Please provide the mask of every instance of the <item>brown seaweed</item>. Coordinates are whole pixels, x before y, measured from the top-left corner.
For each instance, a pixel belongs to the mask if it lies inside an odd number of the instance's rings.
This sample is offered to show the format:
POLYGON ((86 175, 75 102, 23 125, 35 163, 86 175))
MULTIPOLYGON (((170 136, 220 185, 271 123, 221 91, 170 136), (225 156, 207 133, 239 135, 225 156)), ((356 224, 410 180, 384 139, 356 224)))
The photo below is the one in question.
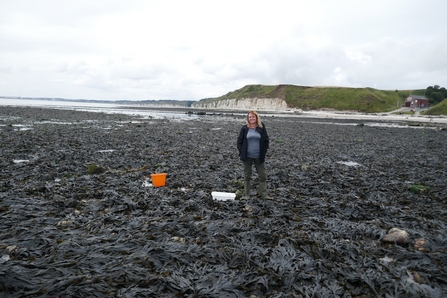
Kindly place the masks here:
POLYGON ((33 108, 2 107, 0 114, 1 141, 0 203, 0 296, 14 297, 443 297, 447 295, 446 175, 447 171, 446 131, 431 127, 405 128, 349 125, 349 121, 338 120, 340 124, 301 118, 263 117, 272 139, 267 161, 269 194, 272 199, 264 201, 254 195, 249 200, 213 201, 211 191, 237 192, 241 188, 242 168, 234 145, 243 116, 209 115, 182 122, 121 115, 33 108), (392 227, 404 230, 411 236, 408 243, 389 243, 381 241, 392 227), (154 188, 144 184, 152 172, 168 172, 166 187, 154 188), (101 167, 102 171, 88 173, 91 164, 101 167), (425 185, 424 191, 412 191, 411 185, 425 185))

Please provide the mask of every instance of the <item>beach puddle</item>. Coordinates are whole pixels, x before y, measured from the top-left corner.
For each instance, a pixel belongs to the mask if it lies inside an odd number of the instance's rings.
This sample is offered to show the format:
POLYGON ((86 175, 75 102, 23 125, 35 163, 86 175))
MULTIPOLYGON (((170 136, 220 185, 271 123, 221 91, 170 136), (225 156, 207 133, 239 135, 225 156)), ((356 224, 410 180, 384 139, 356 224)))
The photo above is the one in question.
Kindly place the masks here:
POLYGON ((384 257, 379 259, 381 261, 385 263, 389 263, 393 261, 394 261, 394 259, 387 256, 384 257))
POLYGON ((27 163, 31 161, 29 160, 23 160, 19 159, 17 160, 13 160, 13 163, 19 164, 22 163, 27 163))
POLYGON ((350 161, 339 161, 336 163, 344 165, 351 167, 355 167, 360 166, 362 165, 356 162, 350 161))
POLYGON ((106 150, 102 150, 96 151, 99 153, 111 153, 117 151, 114 149, 104 149, 106 150))

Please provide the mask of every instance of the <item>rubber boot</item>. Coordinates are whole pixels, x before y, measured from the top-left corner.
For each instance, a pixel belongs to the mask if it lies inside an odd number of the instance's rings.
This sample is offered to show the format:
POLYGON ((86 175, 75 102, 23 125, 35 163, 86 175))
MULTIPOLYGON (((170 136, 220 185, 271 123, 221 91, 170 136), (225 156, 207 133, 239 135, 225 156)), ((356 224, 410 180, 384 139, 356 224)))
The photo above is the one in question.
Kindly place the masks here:
POLYGON ((266 182, 259 182, 259 187, 258 191, 261 198, 262 199, 269 199, 267 192, 267 186, 266 182))
POLYGON ((250 197, 250 183, 251 185, 250 181, 244 181, 244 195, 243 199, 244 199, 248 200, 250 197))

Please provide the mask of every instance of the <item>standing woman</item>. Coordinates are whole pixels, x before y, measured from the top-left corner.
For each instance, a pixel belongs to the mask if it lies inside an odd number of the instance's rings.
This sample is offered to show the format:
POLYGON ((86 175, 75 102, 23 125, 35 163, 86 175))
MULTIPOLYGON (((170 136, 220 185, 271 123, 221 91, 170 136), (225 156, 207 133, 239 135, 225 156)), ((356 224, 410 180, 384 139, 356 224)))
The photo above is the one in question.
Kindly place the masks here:
POLYGON ((262 199, 268 199, 267 191, 265 162, 265 158, 269 145, 269 139, 266 127, 261 121, 260 117, 256 111, 249 111, 246 120, 247 124, 242 126, 237 141, 237 147, 239 151, 239 156, 244 165, 244 198, 249 200, 250 194, 250 189, 253 163, 254 164, 258 175, 259 183, 258 192, 262 199))

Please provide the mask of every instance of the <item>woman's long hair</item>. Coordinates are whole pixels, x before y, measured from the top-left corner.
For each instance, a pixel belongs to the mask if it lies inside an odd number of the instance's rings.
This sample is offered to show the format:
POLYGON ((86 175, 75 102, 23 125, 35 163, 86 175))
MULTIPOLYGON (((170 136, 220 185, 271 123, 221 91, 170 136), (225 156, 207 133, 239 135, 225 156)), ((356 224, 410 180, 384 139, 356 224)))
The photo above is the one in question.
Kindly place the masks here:
POLYGON ((263 127, 260 116, 259 115, 257 112, 252 110, 247 113, 246 120, 247 125, 249 125, 249 118, 248 120, 249 114, 252 114, 256 116, 257 122, 257 126, 261 128, 263 127))

